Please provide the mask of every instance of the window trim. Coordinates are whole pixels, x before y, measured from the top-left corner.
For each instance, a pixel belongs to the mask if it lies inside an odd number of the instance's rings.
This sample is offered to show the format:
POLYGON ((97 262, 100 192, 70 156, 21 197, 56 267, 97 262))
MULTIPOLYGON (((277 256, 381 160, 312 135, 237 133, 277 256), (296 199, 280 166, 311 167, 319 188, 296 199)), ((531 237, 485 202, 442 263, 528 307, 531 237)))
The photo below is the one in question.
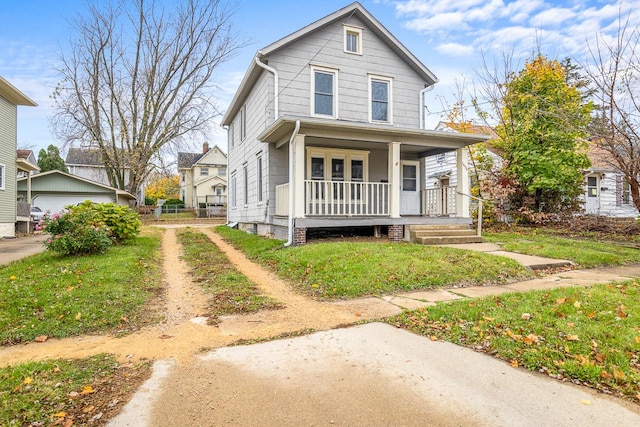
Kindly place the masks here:
POLYGON ((338 81, 338 74, 339 70, 337 69, 319 66, 311 65, 310 68, 310 114, 312 117, 331 118, 338 118, 338 81), (332 115, 323 114, 315 112, 315 96, 316 92, 315 87, 315 74, 318 73, 331 74, 333 77, 332 98, 333 96, 332 109, 332 115))
POLYGON ((344 160, 344 182, 352 182, 351 159, 363 161, 363 182, 368 182, 369 178, 369 151, 361 150, 338 149, 314 147, 308 147, 306 158, 306 171, 305 175, 307 180, 312 180, 311 169, 312 158, 319 158, 323 159, 324 165, 324 181, 332 181, 331 166, 331 160, 338 158, 344 160))
POLYGON ((249 189, 248 182, 248 164, 244 162, 243 167, 243 205, 245 208, 248 207, 249 202, 248 189, 249 189))
POLYGON ((232 149, 235 145, 234 136, 234 122, 232 121, 229 126, 228 131, 228 144, 232 149))
POLYGON ((259 205, 263 203, 264 199, 263 188, 263 169, 262 156, 262 152, 258 152, 256 156, 256 180, 257 202, 259 205))
POLYGON ((246 104, 245 104, 241 107, 240 112, 240 142, 242 142, 246 139, 247 133, 247 121, 246 108, 246 104))
POLYGON ((231 183, 230 181, 231 189, 231 208, 236 210, 237 206, 237 171, 234 170, 231 174, 231 183))
POLYGON ((368 117, 370 123, 376 123, 393 124, 393 78, 391 77, 372 74, 368 74, 368 95, 369 103, 368 101, 369 112, 368 117), (387 112, 387 120, 374 120, 372 116, 373 114, 373 102, 372 85, 374 81, 387 83, 388 87, 387 112))
POLYGON ((2 163, 0 163, 0 190, 5 190, 6 188, 6 165, 2 163))
POLYGON ((633 202, 631 192, 631 186, 627 181, 623 179, 622 181, 621 192, 621 205, 624 206, 628 206, 633 205, 633 202))
POLYGON ((343 37, 344 41, 343 45, 343 49, 345 53, 355 55, 362 55, 362 36, 363 28, 349 25, 343 24, 343 32, 344 36, 343 37), (357 42, 356 51, 352 51, 348 49, 348 34, 355 34, 357 38, 357 42))
POLYGON ((209 176, 209 167, 200 167, 200 176, 209 176))

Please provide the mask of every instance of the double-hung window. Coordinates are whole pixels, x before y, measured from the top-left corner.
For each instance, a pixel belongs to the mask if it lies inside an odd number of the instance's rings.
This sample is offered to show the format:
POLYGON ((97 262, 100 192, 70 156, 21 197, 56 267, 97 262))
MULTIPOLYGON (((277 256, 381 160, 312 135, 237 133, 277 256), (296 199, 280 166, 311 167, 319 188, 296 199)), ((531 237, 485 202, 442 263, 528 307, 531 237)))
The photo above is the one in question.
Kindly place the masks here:
POLYGON ((246 162, 243 166, 243 203, 245 207, 248 206, 248 198, 249 200, 248 193, 248 187, 249 189, 248 182, 248 168, 246 162))
POLYGON ((231 175, 231 187, 230 191, 231 195, 231 206, 232 208, 236 208, 237 204, 237 175, 235 170, 231 175))
POLYGON ((344 52, 354 54, 362 54, 362 28, 344 25, 344 52))
POLYGON ((370 115, 370 121, 375 122, 392 123, 392 78, 377 76, 369 75, 370 115))
POLYGON ((631 190, 630 185, 627 181, 623 180, 622 183, 622 204, 625 205, 631 205, 632 203, 631 190))
POLYGON ((245 140, 246 136, 247 122, 246 124, 247 119, 246 106, 244 104, 240 111, 240 140, 241 142, 245 140))
POLYGON ((337 70, 316 67, 312 67, 311 71, 312 85, 312 100, 311 113, 315 116, 337 117, 337 70))
POLYGON ((257 198, 257 202, 260 203, 263 201, 263 195, 262 162, 262 153, 258 153, 256 160, 256 184, 257 198))

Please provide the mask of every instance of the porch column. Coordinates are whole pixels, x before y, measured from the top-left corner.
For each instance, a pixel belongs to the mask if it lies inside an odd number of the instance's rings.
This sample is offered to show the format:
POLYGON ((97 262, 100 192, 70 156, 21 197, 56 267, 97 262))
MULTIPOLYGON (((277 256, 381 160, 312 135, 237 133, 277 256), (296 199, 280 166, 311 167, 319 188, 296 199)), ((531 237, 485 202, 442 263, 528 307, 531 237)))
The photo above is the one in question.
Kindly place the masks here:
POLYGON ((389 203, 389 213, 391 218, 400 218, 400 188, 401 184, 400 179, 400 142, 391 142, 389 145, 388 155, 389 157, 388 161, 389 203))
POLYGON ((294 154, 293 165, 294 171, 293 175, 294 179, 293 181, 294 189, 294 205, 293 218, 301 218, 305 216, 305 187, 304 183, 305 177, 305 134, 299 134, 295 137, 294 144, 294 154))
POLYGON ((29 203, 30 207, 32 202, 31 196, 32 184, 31 186, 32 171, 30 170, 28 171, 27 172, 27 189, 26 202, 29 203))
POLYGON ((457 182, 456 205, 456 216, 468 218, 470 216, 469 205, 469 197, 461 195, 470 195, 468 167, 468 150, 464 147, 456 150, 456 160, 457 182))

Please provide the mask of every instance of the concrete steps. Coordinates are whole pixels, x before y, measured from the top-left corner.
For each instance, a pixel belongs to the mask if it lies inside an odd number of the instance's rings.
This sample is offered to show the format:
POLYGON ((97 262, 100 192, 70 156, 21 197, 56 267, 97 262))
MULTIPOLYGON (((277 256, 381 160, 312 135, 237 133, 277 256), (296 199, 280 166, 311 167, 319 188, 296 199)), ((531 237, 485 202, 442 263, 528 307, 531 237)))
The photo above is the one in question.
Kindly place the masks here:
POLYGON ((455 225, 413 225, 409 226, 409 231, 410 241, 427 245, 459 244, 474 243, 482 243, 482 237, 477 235, 476 230, 471 229, 469 225, 455 225))

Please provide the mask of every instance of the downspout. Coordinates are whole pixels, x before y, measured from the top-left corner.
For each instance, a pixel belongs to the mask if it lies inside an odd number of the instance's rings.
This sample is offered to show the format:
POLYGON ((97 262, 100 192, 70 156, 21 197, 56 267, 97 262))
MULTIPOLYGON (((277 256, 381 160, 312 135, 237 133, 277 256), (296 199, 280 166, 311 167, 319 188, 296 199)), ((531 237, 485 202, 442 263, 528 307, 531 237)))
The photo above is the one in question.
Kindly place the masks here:
POLYGON ((425 93, 433 89, 434 88, 434 84, 430 84, 432 85, 427 85, 419 92, 420 116, 419 114, 420 120, 420 129, 425 129, 425 102, 424 97, 425 93))
POLYGON ((296 120, 295 128, 290 138, 289 145, 289 186, 288 209, 288 239, 284 246, 287 247, 293 243, 293 221, 294 199, 295 194, 294 191, 294 182, 293 184, 294 176, 294 143, 300 128, 300 121, 296 120))
MULTIPOLYGON (((229 205, 228 201, 229 191, 228 192, 229 186, 229 179, 227 178, 227 197, 225 209, 226 223, 227 227, 230 223, 229 218, 229 205)), ((221 127, 227 131, 227 141, 229 141, 229 126, 225 125, 221 127)), ((228 157, 227 158, 227 169, 226 167, 227 172, 227 176, 228 178, 228 172, 229 168, 228 168, 230 161, 229 157, 228 157)), ((228 156, 229 156, 231 150, 227 149, 228 151, 228 156)))
POLYGON ((260 57, 262 54, 259 50, 255 57, 255 63, 262 68, 270 72, 274 75, 274 122, 279 116, 279 102, 278 104, 279 96, 279 76, 277 71, 275 68, 271 67, 260 61, 260 57))

